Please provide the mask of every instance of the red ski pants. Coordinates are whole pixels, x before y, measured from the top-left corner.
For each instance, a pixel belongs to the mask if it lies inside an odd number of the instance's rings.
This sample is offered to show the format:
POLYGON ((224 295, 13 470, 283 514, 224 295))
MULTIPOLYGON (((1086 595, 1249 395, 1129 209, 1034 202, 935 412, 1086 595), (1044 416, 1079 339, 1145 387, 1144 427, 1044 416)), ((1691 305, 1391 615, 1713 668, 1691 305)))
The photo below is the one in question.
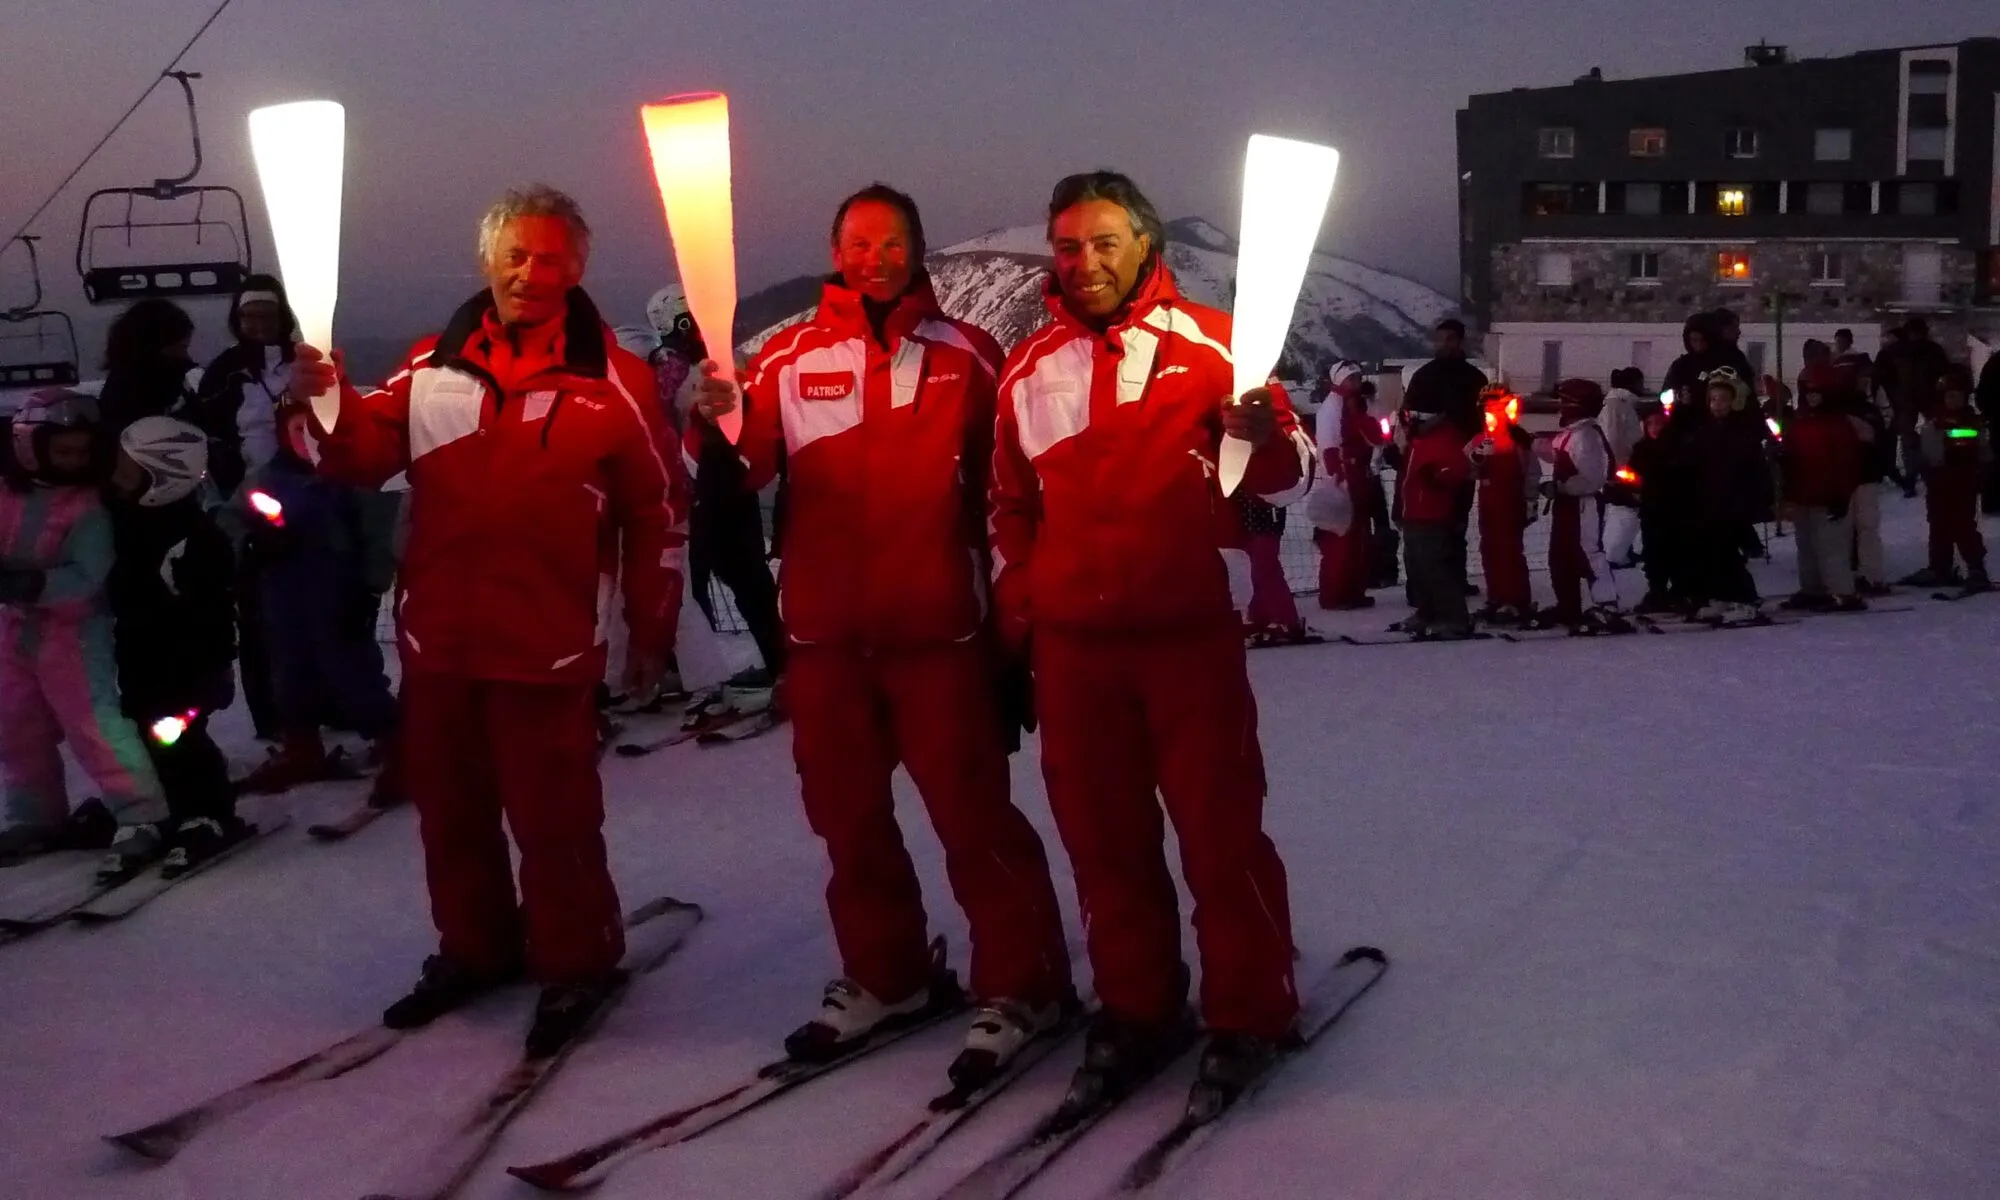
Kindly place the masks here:
POLYGON ((1351 608, 1367 600, 1370 568, 1368 526, 1358 515, 1345 534, 1336 534, 1326 530, 1316 530, 1313 536, 1321 554, 1318 600, 1321 607, 1327 609, 1351 608))
POLYGON ((1495 607, 1512 607, 1526 614, 1533 606, 1532 586, 1524 548, 1526 515, 1516 487, 1513 495, 1494 502, 1481 502, 1478 509, 1479 545, 1488 604, 1495 607))
POLYGON ((1925 492, 1928 527, 1929 566, 1942 578, 1949 575, 1953 567, 1954 551, 1963 560, 1968 570, 1983 570, 1985 566, 1985 546, 1979 527, 1979 487, 1976 478, 1955 478, 1938 471, 1927 480, 1925 492))
POLYGON ((1105 1009, 1140 1022, 1170 1022, 1184 1001, 1178 898, 1164 854, 1165 831, 1158 794, 1176 830, 1202 964, 1201 1008, 1208 1027, 1278 1038, 1292 1027, 1297 1011, 1286 873, 1261 823, 1266 783, 1244 645, 1233 626, 1215 630, 1132 637, 1036 629, 1033 652, 1046 788, 1056 822, 1073 865, 1098 995, 1105 1009))
POLYGON ((1602 502, 1596 497, 1558 496, 1554 502, 1550 537, 1549 566, 1558 619, 1574 623, 1583 614, 1583 589, 1587 582, 1593 605, 1616 604, 1617 594, 1602 544, 1602 502))
POLYGON ((543 984, 584 981, 617 966, 624 950, 620 902, 609 874, 601 831, 604 813, 598 770, 596 710, 591 686, 490 681, 419 671, 406 671, 401 691, 404 782, 418 813, 432 910, 443 956, 480 972, 501 972, 525 962, 533 978, 543 984), (517 905, 504 821, 520 854, 520 901, 517 905))
POLYGON ((1248 625, 1261 628, 1278 628, 1295 632, 1303 629, 1304 624, 1284 572, 1281 535, 1260 533, 1247 535, 1246 546, 1250 561, 1252 592, 1247 614, 1248 625))
POLYGON ((870 652, 851 647, 794 644, 789 653, 785 689, 804 806, 811 828, 826 844, 832 872, 825 892, 844 973, 878 999, 894 1003, 928 982, 927 920, 918 879, 895 818, 891 776, 899 762, 908 770, 942 844, 950 889, 968 917, 972 945, 970 983, 976 996, 1041 1004, 1066 996, 1072 987, 1064 932, 1044 850, 1037 832, 1011 801, 1008 759, 995 705, 992 666, 987 647, 971 642, 929 648, 870 652))

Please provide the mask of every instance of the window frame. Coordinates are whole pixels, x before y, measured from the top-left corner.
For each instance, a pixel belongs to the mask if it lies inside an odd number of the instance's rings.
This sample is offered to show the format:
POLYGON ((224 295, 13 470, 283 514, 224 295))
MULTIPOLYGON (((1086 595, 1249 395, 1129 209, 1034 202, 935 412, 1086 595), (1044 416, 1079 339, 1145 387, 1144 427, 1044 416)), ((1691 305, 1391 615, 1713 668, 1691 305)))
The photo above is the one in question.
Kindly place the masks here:
POLYGON ((1850 126, 1821 126, 1814 128, 1814 162, 1853 162, 1854 146, 1854 129, 1850 126), (1843 153, 1838 156, 1831 156, 1822 152, 1823 138, 1830 134, 1838 134, 1844 138, 1843 153))
POLYGON ((1748 249, 1739 251, 1725 250, 1717 252, 1715 277, 1717 286, 1730 287, 1748 287, 1754 285, 1756 277, 1753 254, 1748 249), (1740 261, 1744 268, 1743 273, 1739 275, 1732 272, 1725 273, 1725 264, 1732 261, 1740 261))
POLYGON ((1668 152, 1668 131, 1666 127, 1656 125, 1632 126, 1628 132, 1628 157, 1646 159, 1660 159, 1666 157, 1668 152))
POLYGON ((1556 125, 1543 125, 1537 129, 1537 158, 1549 160, 1573 160, 1576 155, 1576 130, 1574 126, 1556 125), (1567 149, 1552 148, 1552 141, 1563 141, 1567 141, 1567 149), (1551 135, 1562 135, 1552 140, 1551 135))
POLYGON ((1550 250, 1537 250, 1535 281, 1538 288, 1567 288, 1576 285, 1575 256, 1570 251, 1550 250), (1560 262, 1562 279, 1550 279, 1550 265, 1560 262))
POLYGON ((1656 251, 1630 251, 1627 257, 1627 282, 1636 285, 1659 285, 1661 281, 1660 268, 1660 253, 1656 251), (1650 274, 1644 272, 1642 268, 1647 265, 1649 260, 1651 269, 1650 274))
POLYGON ((1843 288, 1847 285, 1846 258, 1843 252, 1823 249, 1813 252, 1811 286, 1818 288, 1843 288), (1830 264, 1834 268, 1830 273, 1827 268, 1830 264))
POLYGON ((1761 134, 1758 127, 1747 125, 1729 127, 1725 132, 1724 145, 1725 157, 1735 161, 1752 160, 1761 158, 1761 134), (1747 151, 1742 144, 1747 139, 1747 151))

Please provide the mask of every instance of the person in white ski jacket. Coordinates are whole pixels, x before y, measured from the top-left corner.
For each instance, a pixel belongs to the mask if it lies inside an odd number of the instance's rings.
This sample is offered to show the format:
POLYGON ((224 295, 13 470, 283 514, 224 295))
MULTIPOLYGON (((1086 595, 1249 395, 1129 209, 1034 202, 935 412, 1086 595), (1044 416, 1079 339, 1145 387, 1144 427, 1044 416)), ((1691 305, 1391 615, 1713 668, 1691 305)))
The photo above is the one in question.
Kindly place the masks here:
MULTIPOLYGON (((1645 386, 1643 372, 1629 367, 1612 372, 1611 389, 1607 394, 1598 422, 1610 447, 1612 473, 1629 466, 1633 450, 1645 434, 1640 410, 1645 386)), ((1630 556, 1639 533, 1636 487, 1622 489, 1614 488, 1607 492, 1604 518, 1603 547, 1606 558, 1613 564, 1631 566, 1630 556)))
POLYGON ((1554 500, 1548 564, 1556 600, 1555 621, 1582 632, 1620 631, 1627 627, 1617 615, 1618 595, 1603 544, 1603 492, 1615 469, 1611 443, 1598 421, 1604 406, 1604 391, 1592 381, 1571 378, 1557 385, 1562 430, 1549 442, 1546 457, 1553 469, 1544 489, 1554 500), (1582 585, 1588 582, 1591 608, 1587 613, 1582 605, 1582 585))

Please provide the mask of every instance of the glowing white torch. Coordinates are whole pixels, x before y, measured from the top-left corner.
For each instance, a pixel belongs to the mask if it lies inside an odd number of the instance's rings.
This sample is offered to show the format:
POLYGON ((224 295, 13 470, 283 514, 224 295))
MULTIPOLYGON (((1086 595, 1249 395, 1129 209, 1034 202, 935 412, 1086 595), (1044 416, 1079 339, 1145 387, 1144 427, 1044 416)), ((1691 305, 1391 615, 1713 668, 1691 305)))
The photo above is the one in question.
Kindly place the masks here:
MULTIPOLYGON (((248 117, 251 145, 286 294, 304 343, 330 352, 337 294, 344 163, 344 109, 339 103, 321 100, 282 104, 253 110, 248 117)), ((322 426, 330 432, 338 415, 338 392, 308 397, 322 426)))
MULTIPOLYGON (((723 377, 734 380, 733 325, 738 296, 734 252, 728 105, 724 93, 683 94, 641 107, 641 118, 678 270, 691 315, 723 377)), ((740 408, 719 418, 716 426, 732 444, 738 440, 742 418, 740 408)))
MULTIPOLYGON (((1338 152, 1331 147, 1261 134, 1250 136, 1245 162, 1231 353, 1234 365, 1234 396, 1266 384, 1281 355, 1302 284, 1331 196, 1339 161, 1338 152)), ((1225 495, 1233 493, 1246 471, 1251 449, 1246 441, 1225 437, 1219 453, 1219 480, 1225 495)))

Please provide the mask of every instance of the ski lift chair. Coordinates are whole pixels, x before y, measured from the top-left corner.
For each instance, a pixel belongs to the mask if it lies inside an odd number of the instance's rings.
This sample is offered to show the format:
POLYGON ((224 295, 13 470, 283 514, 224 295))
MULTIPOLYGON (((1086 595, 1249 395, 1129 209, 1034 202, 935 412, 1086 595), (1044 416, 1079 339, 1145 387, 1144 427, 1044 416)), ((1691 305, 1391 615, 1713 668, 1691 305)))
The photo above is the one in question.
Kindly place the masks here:
POLYGON ((42 292, 35 238, 24 235, 16 239, 26 247, 32 293, 22 305, 0 309, 0 390, 76 385, 80 379, 80 360, 74 326, 67 313, 41 308, 42 292))
POLYGON ((190 170, 179 177, 158 179, 148 186, 101 189, 90 194, 82 210, 75 264, 87 299, 94 304, 108 304, 153 297, 176 298, 234 294, 253 269, 246 208, 241 194, 231 186, 191 184, 204 163, 195 100, 190 81, 201 75, 173 71, 166 75, 179 83, 186 101, 194 159, 190 170), (192 234, 192 251, 165 262, 116 261, 120 243, 127 258, 145 257, 135 242, 162 230, 179 230, 192 234))

